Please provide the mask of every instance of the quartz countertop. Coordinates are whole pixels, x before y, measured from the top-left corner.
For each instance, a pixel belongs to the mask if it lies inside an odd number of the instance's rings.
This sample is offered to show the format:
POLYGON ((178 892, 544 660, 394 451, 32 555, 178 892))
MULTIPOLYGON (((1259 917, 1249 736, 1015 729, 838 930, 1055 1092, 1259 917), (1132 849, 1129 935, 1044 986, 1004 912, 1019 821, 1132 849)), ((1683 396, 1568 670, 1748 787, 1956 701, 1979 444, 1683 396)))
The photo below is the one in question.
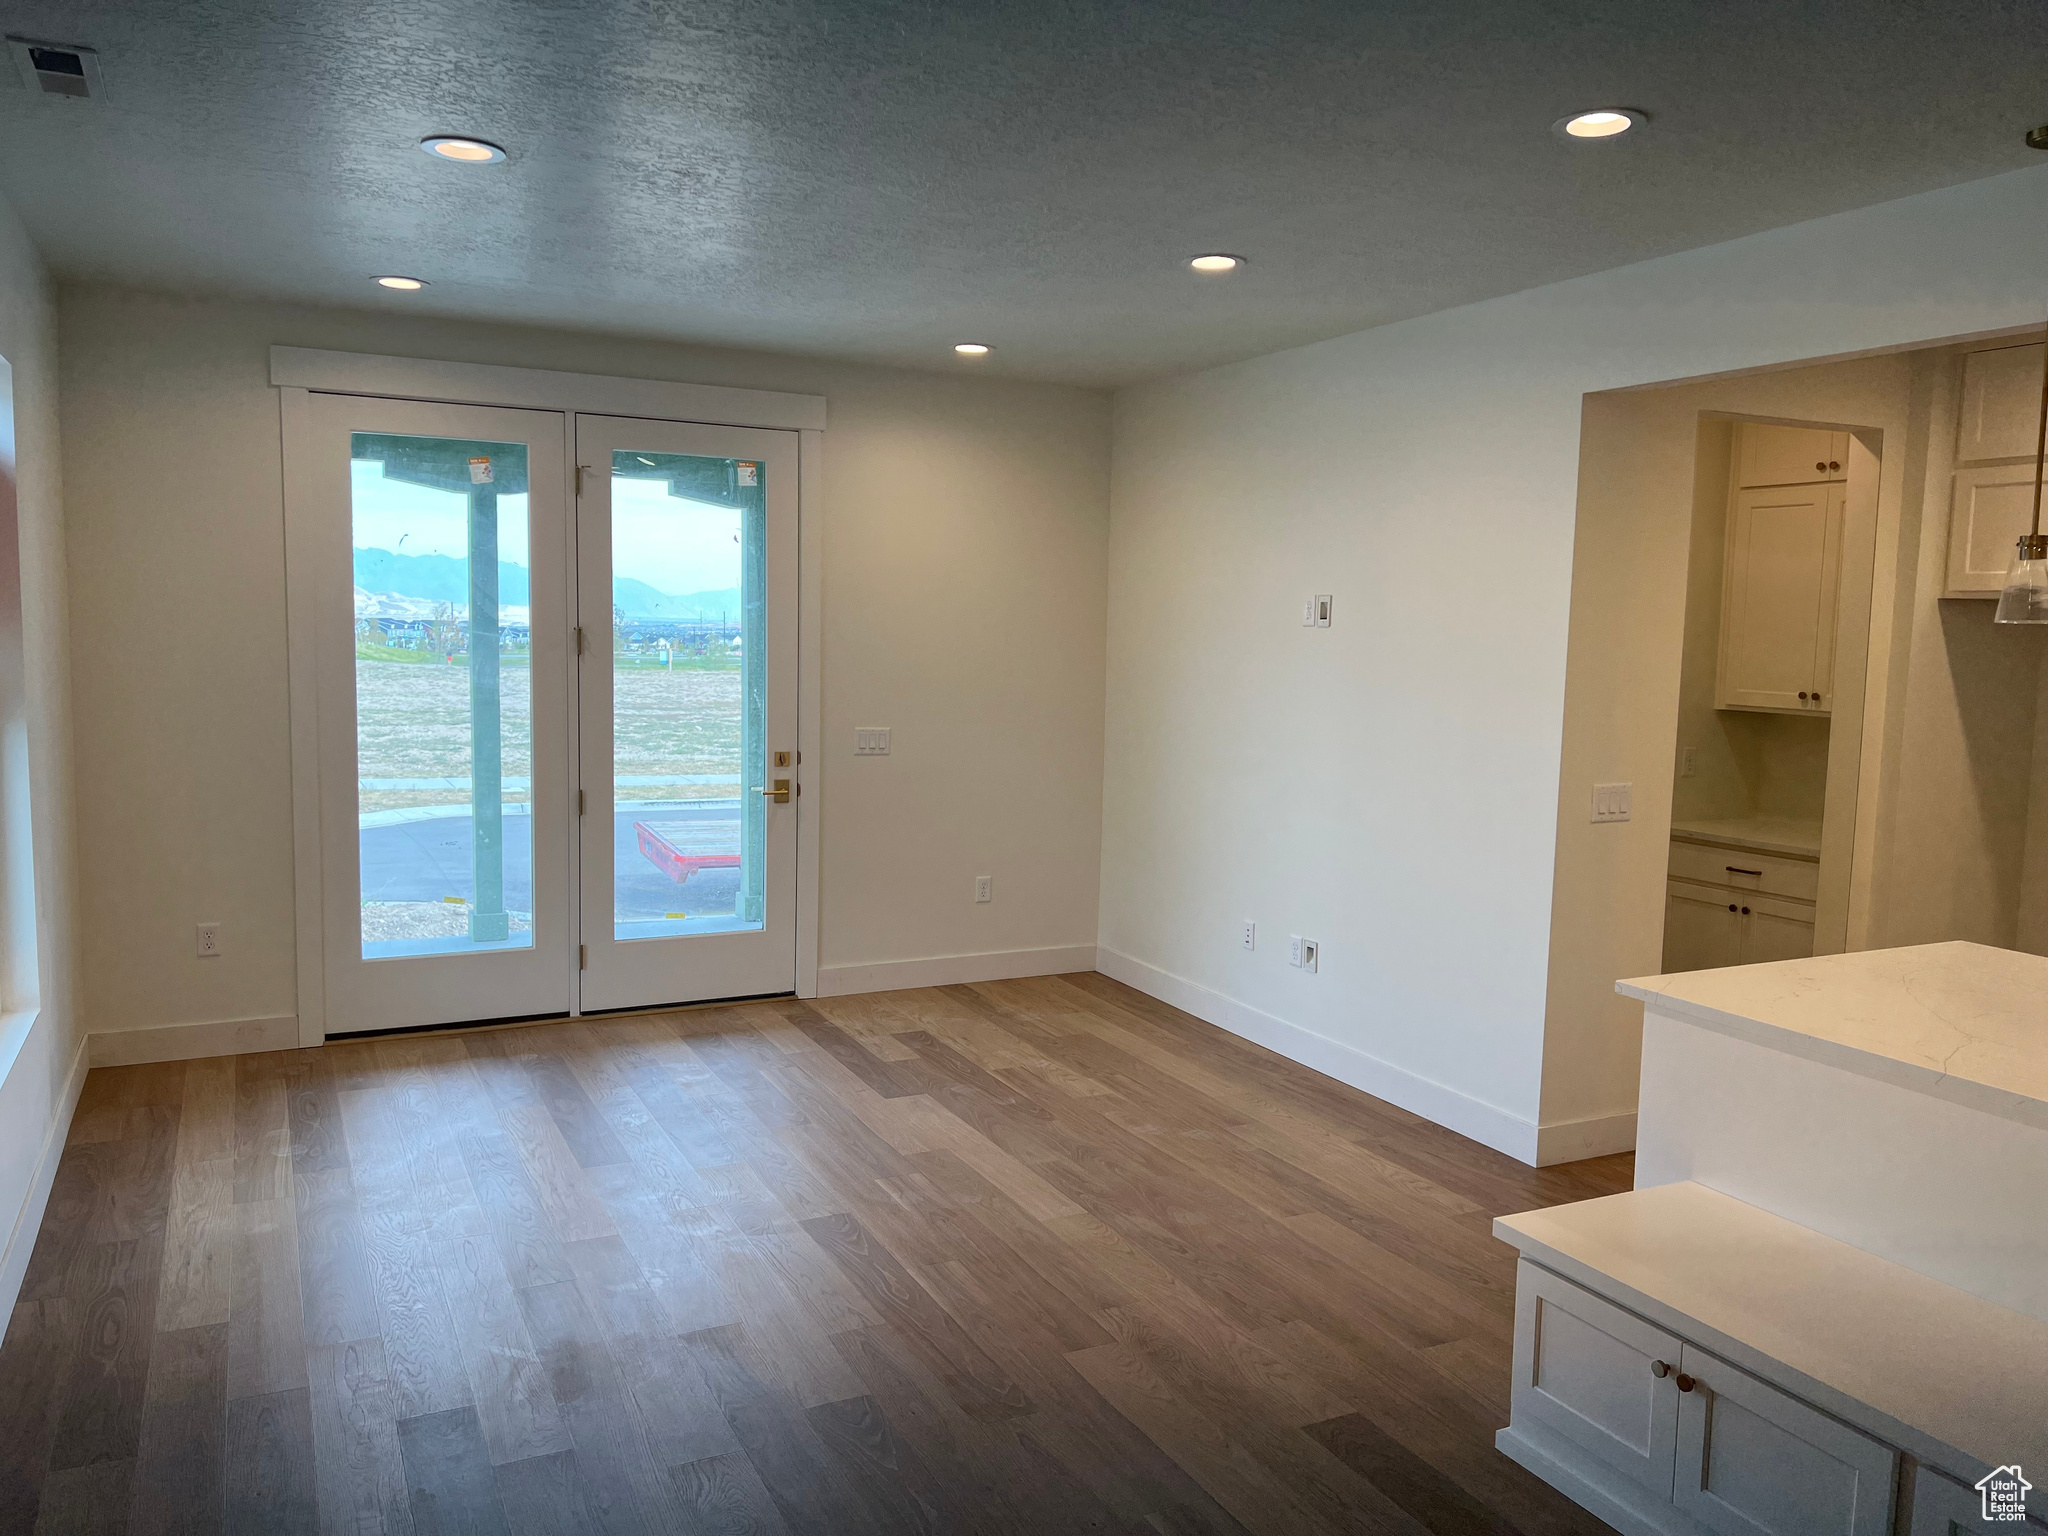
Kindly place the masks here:
POLYGON ((1821 851, 1821 824, 1818 820, 1760 816, 1742 818, 1674 820, 1671 827, 1672 837, 1688 840, 1704 841, 1758 851, 1817 859, 1821 851))
POLYGON ((1960 941, 1621 980, 1616 991, 1640 1000, 1660 1014, 2038 1128, 2048 1130, 2048 958, 1960 941))

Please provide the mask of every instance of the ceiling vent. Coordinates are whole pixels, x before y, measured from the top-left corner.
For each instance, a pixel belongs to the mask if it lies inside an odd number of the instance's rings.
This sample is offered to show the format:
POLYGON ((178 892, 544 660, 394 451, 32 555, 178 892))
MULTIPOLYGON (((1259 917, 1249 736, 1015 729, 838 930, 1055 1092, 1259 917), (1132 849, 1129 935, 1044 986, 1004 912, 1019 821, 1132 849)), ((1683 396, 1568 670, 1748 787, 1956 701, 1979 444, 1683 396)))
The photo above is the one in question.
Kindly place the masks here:
POLYGON ((10 36, 7 41, 23 83, 31 89, 49 95, 79 99, 98 99, 103 93, 97 53, 91 47, 46 42, 10 36))

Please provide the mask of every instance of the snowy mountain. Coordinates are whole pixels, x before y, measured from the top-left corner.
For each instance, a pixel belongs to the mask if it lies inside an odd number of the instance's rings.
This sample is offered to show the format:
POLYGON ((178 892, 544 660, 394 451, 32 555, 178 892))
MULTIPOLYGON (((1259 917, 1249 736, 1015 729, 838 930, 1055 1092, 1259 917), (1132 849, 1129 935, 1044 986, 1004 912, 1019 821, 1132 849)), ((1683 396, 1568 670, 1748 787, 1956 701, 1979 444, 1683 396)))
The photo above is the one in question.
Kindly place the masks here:
MULTIPOLYGON (((458 614, 466 612, 468 593, 467 562, 441 555, 412 556, 381 549, 357 548, 353 551, 357 617, 432 618, 438 604, 453 604, 458 614)), ((628 619, 651 619, 675 622, 738 623, 741 611, 740 592, 735 588, 672 595, 634 578, 616 578, 614 582, 614 603, 628 619)), ((523 565, 499 562, 499 596, 503 621, 524 623, 529 598, 529 572, 523 565)))

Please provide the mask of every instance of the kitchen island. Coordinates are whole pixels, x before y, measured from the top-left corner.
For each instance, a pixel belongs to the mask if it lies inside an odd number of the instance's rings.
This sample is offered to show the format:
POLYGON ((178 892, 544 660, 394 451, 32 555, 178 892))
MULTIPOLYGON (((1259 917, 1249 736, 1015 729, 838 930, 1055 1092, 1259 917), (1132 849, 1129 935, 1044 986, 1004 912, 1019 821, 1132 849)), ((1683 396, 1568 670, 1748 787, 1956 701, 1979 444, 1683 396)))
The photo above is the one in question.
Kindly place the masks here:
POLYGON ((1841 1532, 1849 1536, 2015 1529, 1982 1523, 1976 1482, 2016 1466, 2048 1485, 2048 959, 1958 942, 1621 981, 1618 989, 1646 1005, 1635 1191, 1497 1221, 1495 1234, 1520 1249, 1513 1417, 1500 1448, 1627 1533, 1841 1532))

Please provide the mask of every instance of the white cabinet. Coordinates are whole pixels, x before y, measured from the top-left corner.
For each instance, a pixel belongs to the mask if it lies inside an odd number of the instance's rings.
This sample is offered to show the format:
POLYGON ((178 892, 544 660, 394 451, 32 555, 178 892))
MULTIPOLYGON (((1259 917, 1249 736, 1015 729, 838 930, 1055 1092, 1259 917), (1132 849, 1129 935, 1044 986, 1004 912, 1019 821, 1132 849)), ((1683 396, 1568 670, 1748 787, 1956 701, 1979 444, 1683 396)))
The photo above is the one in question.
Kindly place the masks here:
POLYGON ((1512 1416, 1517 1424, 1539 1424, 1661 1497, 1669 1496, 1676 1445, 1678 1403, 1676 1365, 1682 1345, 1675 1337, 1553 1273, 1524 1260, 1518 1271, 1512 1416))
POLYGON ((1956 457, 1961 462, 2032 456, 2036 454, 2044 352, 2040 343, 1977 351, 1964 357, 1956 457))
POLYGON ((1741 429, 1736 466, 1738 486, 1745 488, 1844 479, 1848 457, 1849 433, 1820 429, 1749 425, 1741 429))
POLYGON ((1624 1531, 1729 1536, 1891 1536, 1898 1452, 1609 1300, 1525 1258, 1518 1265, 1512 1421, 1497 1443, 1624 1531))
POLYGON ((2003 1518, 1995 1524, 1984 1519, 1982 1497, 1976 1491, 1923 1466, 1915 1469, 1911 1482, 1911 1519, 1902 1536, 2031 1536, 2037 1536, 2045 1528, 2034 1518, 2020 1524, 2003 1518))
POLYGON ((1723 1536, 1889 1536, 1897 1455, 1890 1449, 1688 1343, 1680 1355, 1676 1469, 1672 1498, 1678 1509, 1723 1536))
POLYGON ((1837 598, 1845 488, 1838 483, 1737 490, 1731 504, 1726 536, 1716 708, 1827 714, 1832 687, 1837 598))
POLYGON ((1999 593, 2018 538, 2029 531, 2042 394, 2043 345, 2037 343, 1980 350, 1963 356, 1957 413, 1945 597, 1994 597, 1999 593))
POLYGON ((1665 974, 1811 957, 1815 934, 1815 909, 1813 904, 1676 880, 1668 880, 1662 967, 1665 974))

